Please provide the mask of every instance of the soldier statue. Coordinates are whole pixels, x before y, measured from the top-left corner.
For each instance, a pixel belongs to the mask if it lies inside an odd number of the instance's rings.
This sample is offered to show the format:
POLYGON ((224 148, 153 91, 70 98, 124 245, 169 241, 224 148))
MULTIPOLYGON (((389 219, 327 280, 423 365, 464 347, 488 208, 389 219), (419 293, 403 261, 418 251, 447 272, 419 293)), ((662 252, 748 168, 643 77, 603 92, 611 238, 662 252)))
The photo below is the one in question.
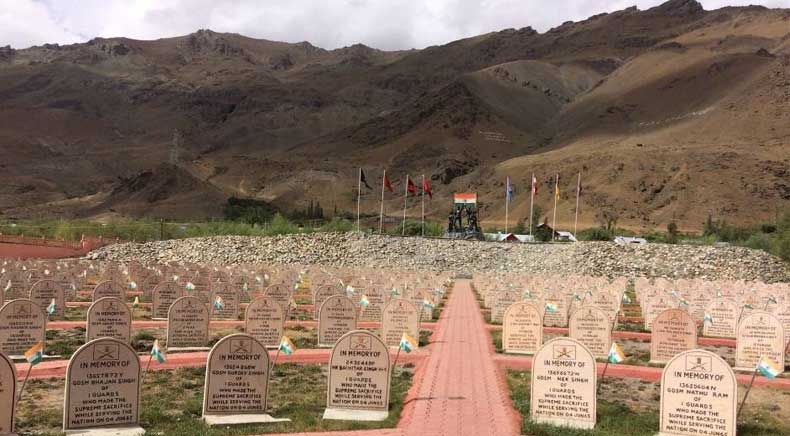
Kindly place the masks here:
POLYGON ((453 209, 448 216, 448 233, 454 233, 455 231, 455 226, 456 214, 455 209, 453 209))
POLYGON ((456 229, 458 229, 458 231, 463 231, 463 213, 465 209, 465 205, 460 205, 456 213, 456 229))

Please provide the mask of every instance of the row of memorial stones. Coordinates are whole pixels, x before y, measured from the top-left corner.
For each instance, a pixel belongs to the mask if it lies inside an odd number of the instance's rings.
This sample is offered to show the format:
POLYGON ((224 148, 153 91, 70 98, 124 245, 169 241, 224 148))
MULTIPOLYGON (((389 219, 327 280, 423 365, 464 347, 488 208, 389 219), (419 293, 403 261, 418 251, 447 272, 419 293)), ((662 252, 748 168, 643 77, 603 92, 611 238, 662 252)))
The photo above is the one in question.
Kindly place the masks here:
POLYGON ((271 284, 296 285, 298 295, 309 295, 310 289, 325 285, 367 288, 376 285, 404 290, 410 286, 423 286, 427 283, 435 283, 439 279, 449 277, 413 273, 405 274, 400 271, 373 271, 361 269, 343 268, 329 269, 315 266, 304 268, 297 265, 244 265, 226 266, 187 264, 168 264, 144 266, 135 262, 124 264, 78 261, 42 262, 13 262, 5 261, 0 272, 0 282, 4 288, 3 297, 8 299, 25 298, 34 283, 46 279, 55 281, 65 290, 67 301, 74 301, 80 294, 91 295, 96 284, 104 282, 114 282, 146 300, 151 298, 155 287, 164 281, 174 281, 182 288, 198 296, 208 298, 213 292, 227 287, 237 289, 241 301, 249 301, 253 296, 262 294, 271 284))
MULTIPOLYGON (((785 283, 770 286, 759 299, 763 306, 750 303, 739 304, 726 294, 722 294, 687 300, 677 291, 664 289, 659 291, 657 287, 650 285, 649 291, 644 285, 636 287, 644 290, 640 297, 642 305, 645 331, 652 331, 654 322, 659 315, 668 309, 678 309, 688 312, 695 321, 703 324, 703 337, 737 338, 738 324, 750 313, 768 312, 776 316, 784 328, 786 334, 790 339, 790 290, 786 290, 785 283), (700 310, 696 310, 696 305, 703 304, 703 299, 705 306, 700 310)), ((571 314, 580 307, 591 306, 599 308, 615 323, 624 298, 624 281, 620 280, 610 284, 601 282, 597 277, 589 281, 577 279, 569 283, 558 280, 551 284, 545 292, 534 286, 523 291, 508 287, 503 290, 494 284, 476 281, 476 285, 484 297, 484 306, 491 308, 491 322, 501 323, 505 311, 513 302, 528 301, 535 303, 544 314, 543 321, 545 326, 554 327, 568 327, 571 314)), ((699 290, 695 295, 704 292, 715 292, 710 289, 706 291, 699 290)))
MULTIPOLYGON (((344 294, 334 294, 323 298, 318 307, 318 346, 333 346, 339 337, 348 332, 356 329, 358 320, 372 319, 382 323, 381 336, 388 345, 397 346, 404 332, 415 338, 419 338, 419 323, 423 320, 429 320, 432 313, 425 315, 426 307, 422 299, 418 302, 402 298, 389 298, 382 308, 372 302, 365 308, 344 294), (375 311, 374 316, 367 316, 375 311)), ((0 309, 0 351, 14 357, 20 356, 31 347, 40 342, 45 343, 47 316, 39 304, 29 299, 17 299, 9 302, 0 309)), ((171 350, 198 349, 207 347, 209 342, 209 324, 212 312, 228 308, 218 309, 193 296, 183 296, 175 299, 169 306, 167 313, 167 347, 171 350)), ((288 298, 276 298, 272 296, 263 296, 253 300, 245 310, 244 331, 268 347, 277 347, 283 334, 285 323, 292 306, 288 304, 288 298)), ((126 343, 130 341, 132 326, 132 315, 129 306, 122 300, 116 297, 109 296, 100 298, 91 305, 87 313, 86 330, 86 341, 104 337, 114 338, 126 343)), ((441 300, 444 290, 431 297, 441 300)))
MULTIPOLYGON (((74 353, 67 367, 63 421, 63 431, 94 429, 126 429, 128 434, 142 434, 139 424, 141 381, 140 358, 126 342, 110 338, 98 338, 85 344, 74 353)), ((272 368, 266 345, 251 335, 241 333, 225 337, 212 347, 208 355, 203 397, 203 417, 210 424, 277 421, 266 414, 269 384, 272 368)), ((330 355, 326 419, 352 419, 362 416, 366 419, 382 420, 388 416, 391 365, 388 347, 380 338, 365 330, 353 330, 338 338, 330 355)), ((5 354, 0 353, 0 403, 11 407, 0 407, 0 435, 13 433, 16 395, 16 369, 5 354)))
MULTIPOLYGON (((787 334, 781 322, 774 314, 756 311, 745 316, 738 325, 736 332, 736 348, 735 369, 752 372, 763 355, 778 363, 780 368, 784 369, 785 353, 788 341, 787 334)), ((698 330, 696 324, 688 312, 678 309, 667 309, 657 316, 653 324, 650 346, 650 363, 665 364, 680 353, 697 348, 698 330)), ((507 309, 503 317, 503 349, 506 353, 527 354, 535 354, 543 343, 543 321, 544 313, 539 306, 529 302, 512 303, 507 309)), ((568 336, 582 344, 598 359, 606 359, 609 355, 612 344, 613 320, 607 313, 595 306, 583 306, 571 313, 568 336)))

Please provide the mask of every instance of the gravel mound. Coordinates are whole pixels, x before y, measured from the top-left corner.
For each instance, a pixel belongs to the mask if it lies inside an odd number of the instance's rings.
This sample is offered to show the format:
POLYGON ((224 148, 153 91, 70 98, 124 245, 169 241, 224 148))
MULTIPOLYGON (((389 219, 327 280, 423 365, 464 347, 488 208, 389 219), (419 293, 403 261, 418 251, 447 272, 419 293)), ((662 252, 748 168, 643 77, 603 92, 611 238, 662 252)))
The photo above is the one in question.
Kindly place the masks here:
POLYGON ((88 253, 88 259, 120 261, 163 262, 172 261, 225 264, 258 263, 291 263, 342 266, 468 272, 519 272, 549 274, 571 274, 616 277, 644 276, 648 277, 758 280, 773 282, 790 280, 790 269, 787 264, 765 252, 746 248, 656 244, 624 246, 606 242, 583 242, 571 244, 515 244, 437 239, 408 238, 352 233, 317 233, 266 237, 225 236, 110 245, 88 253))

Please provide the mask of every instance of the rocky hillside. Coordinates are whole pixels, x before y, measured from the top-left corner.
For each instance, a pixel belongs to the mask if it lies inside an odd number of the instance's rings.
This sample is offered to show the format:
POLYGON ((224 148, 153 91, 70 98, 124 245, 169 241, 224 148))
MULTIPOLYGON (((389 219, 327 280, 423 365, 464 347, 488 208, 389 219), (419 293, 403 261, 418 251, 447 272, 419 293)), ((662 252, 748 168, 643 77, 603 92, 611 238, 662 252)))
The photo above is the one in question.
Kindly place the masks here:
POLYGON ((508 244, 487 242, 393 237, 352 233, 318 233, 267 237, 218 237, 172 240, 139 244, 132 243, 112 245, 90 252, 87 258, 118 261, 215 263, 221 265, 247 263, 282 263, 315 264, 355 267, 372 267, 465 272, 516 272, 550 274, 571 274, 616 277, 648 277, 753 280, 773 282, 790 280, 790 266, 765 252, 737 247, 714 247, 654 244, 642 246, 621 246, 611 243, 594 242, 570 244, 508 244))
MULTIPOLYGON (((3 217, 127 215, 193 219, 220 215, 222 200, 230 195, 264 199, 281 208, 301 208, 314 198, 328 209, 352 210, 355 198, 357 168, 363 165, 375 189, 383 167, 401 189, 406 174, 428 176, 436 194, 426 211, 437 218, 445 216, 453 191, 476 190, 481 196, 484 222, 502 221, 505 176, 514 177, 517 197, 510 210, 512 220, 527 216, 529 176, 535 171, 542 186, 537 202, 545 212, 552 207, 553 174, 561 173, 558 221, 564 227, 572 223, 576 174, 583 172, 582 225, 592 225, 602 209, 620 216, 620 224, 641 229, 663 228, 674 218, 682 228, 697 228, 708 214, 740 224, 766 221, 790 201, 790 10, 747 7, 705 11, 696 0, 672 0, 650 10, 627 9, 565 24, 541 34, 528 27, 504 30, 420 50, 386 52, 360 45, 328 51, 305 42, 289 44, 203 30, 181 37, 149 41, 101 37, 82 44, 0 49, 0 207, 3 217)), ((363 211, 379 212, 376 189, 363 193, 363 211)), ((386 211, 400 211, 403 199, 388 193, 386 211)))

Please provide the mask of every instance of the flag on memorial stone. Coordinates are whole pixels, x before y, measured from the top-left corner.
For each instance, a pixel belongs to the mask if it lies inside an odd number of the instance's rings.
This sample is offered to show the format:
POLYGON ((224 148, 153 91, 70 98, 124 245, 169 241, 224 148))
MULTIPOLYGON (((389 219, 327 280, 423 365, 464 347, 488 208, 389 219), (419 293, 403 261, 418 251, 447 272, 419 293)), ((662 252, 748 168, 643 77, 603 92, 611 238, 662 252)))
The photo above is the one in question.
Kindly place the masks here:
POLYGON ((777 299, 772 295, 768 297, 768 303, 773 304, 777 304, 777 299))
POLYGON ((749 309, 753 309, 754 308, 752 304, 749 303, 745 303, 743 306, 743 308, 749 309))
POLYGON ((622 303, 625 304, 631 304, 632 302, 632 301, 629 296, 625 293, 624 292, 622 299, 622 303))
POLYGON ((578 293, 574 293, 573 295, 573 299, 576 301, 582 301, 582 297, 578 293))
POLYGON ((547 302, 545 306, 545 308, 547 311, 552 313, 557 311, 558 309, 557 305, 555 303, 547 302))
POLYGON ((296 347, 289 337, 285 336, 283 336, 279 347, 280 351, 287 355, 290 355, 294 353, 296 349, 296 347))
POLYGON ((187 282, 186 286, 185 287, 187 291, 192 292, 195 290, 195 285, 191 282, 187 282))
POLYGON ((773 379, 784 371, 773 359, 768 356, 762 356, 758 364, 757 368, 761 374, 770 379, 773 379))
POLYGON ((418 347, 418 342, 411 336, 405 332, 403 332, 401 340, 400 339, 399 347, 406 352, 409 353, 418 347))
POLYGON ((25 352, 24 355, 28 363, 32 366, 36 365, 43 360, 43 354, 44 342, 38 342, 25 352))
POLYGON ((217 296, 214 302, 214 308, 217 310, 221 310, 225 307, 223 299, 222 300, 221 296, 217 296))
POLYGON ((134 290, 138 289, 137 288, 137 286, 136 282, 132 281, 130 282, 129 283, 129 289, 134 290))
POLYGON ((428 308, 432 310, 435 308, 435 304, 433 302, 426 298, 424 298, 423 301, 423 306, 424 308, 428 308))
POLYGON ((298 306, 293 296, 289 298, 289 310, 293 311, 297 310, 298 306))
POLYGON ((367 295, 362 295, 359 301, 360 306, 364 307, 362 308, 367 308, 369 305, 370 304, 368 298, 365 296, 367 295))
POLYGON ((706 313, 705 312, 703 320, 703 324, 708 325, 712 325, 713 323, 713 319, 711 315, 712 314, 706 313))
POLYGON ((616 364, 623 362, 626 358, 624 353, 621 347, 615 342, 613 342, 610 349, 608 356, 609 363, 616 364))
POLYGON ((161 349, 158 339, 154 341, 151 352, 150 354, 156 359, 159 364, 164 363, 166 360, 166 356, 165 352, 161 349))
POLYGON ((54 314, 56 310, 56 302, 54 298, 53 298, 47 308, 47 312, 50 316, 54 314))

